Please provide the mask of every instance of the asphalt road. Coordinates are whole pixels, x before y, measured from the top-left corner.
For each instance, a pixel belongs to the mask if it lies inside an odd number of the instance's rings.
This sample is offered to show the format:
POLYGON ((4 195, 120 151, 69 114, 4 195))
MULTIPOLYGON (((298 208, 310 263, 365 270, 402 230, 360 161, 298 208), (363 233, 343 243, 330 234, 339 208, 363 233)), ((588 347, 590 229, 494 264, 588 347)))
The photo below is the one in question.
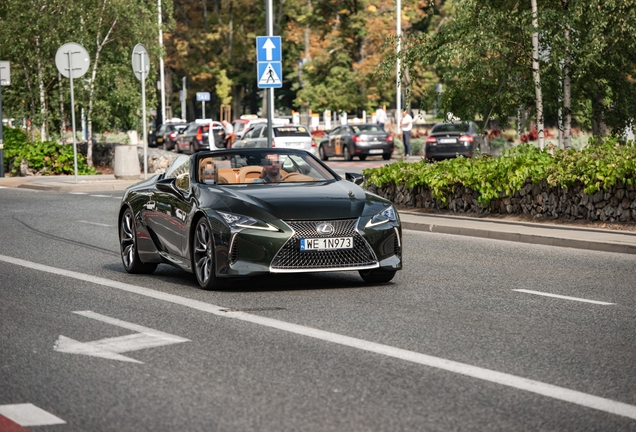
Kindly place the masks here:
POLYGON ((28 427, 40 431, 449 431, 572 430, 621 431, 636 430, 636 259, 632 256, 409 231, 404 234, 405 268, 389 285, 368 286, 354 273, 285 275, 237 283, 232 291, 200 291, 192 276, 162 264, 153 275, 135 276, 125 274, 119 258, 116 221, 120 192, 74 194, 0 188, 0 417, 6 405, 31 403, 66 423, 28 427), (85 343, 140 334, 169 341, 161 346, 121 353, 124 359, 109 359, 54 350, 70 344, 66 338, 85 343), (573 300, 536 295, 517 290, 537 291, 579 298, 573 300))

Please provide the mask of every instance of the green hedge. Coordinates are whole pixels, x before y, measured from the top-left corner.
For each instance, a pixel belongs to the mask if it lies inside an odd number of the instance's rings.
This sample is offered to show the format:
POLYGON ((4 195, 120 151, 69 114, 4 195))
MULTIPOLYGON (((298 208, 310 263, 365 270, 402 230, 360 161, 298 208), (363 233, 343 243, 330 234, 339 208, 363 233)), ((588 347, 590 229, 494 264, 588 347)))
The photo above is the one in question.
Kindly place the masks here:
POLYGON ((572 150, 542 151, 531 145, 523 144, 508 150, 499 157, 484 155, 471 159, 461 157, 432 163, 425 160, 415 163, 400 161, 378 168, 364 170, 363 174, 368 182, 377 186, 381 186, 388 183, 403 184, 408 187, 425 186, 429 188, 435 197, 444 201, 444 195, 453 191, 456 186, 460 185, 479 192, 479 202, 486 205, 493 199, 500 197, 502 193, 510 196, 520 189, 527 180, 537 183, 545 180, 550 186, 568 187, 578 180, 584 184, 586 193, 591 194, 601 189, 609 189, 619 181, 631 185, 636 184, 636 149, 631 142, 622 146, 616 138, 604 139, 590 139, 589 144, 581 151, 572 150))
MULTIPOLYGON (((31 143, 27 142, 25 133, 21 130, 12 128, 5 127, 3 130, 4 146, 4 156, 5 172, 14 175, 18 174, 21 161, 25 158, 28 163, 29 168, 33 169, 39 172, 43 175, 53 175, 74 174, 74 155, 73 146, 69 145, 64 145, 49 141, 31 143)), ((94 168, 87 165, 85 156, 78 153, 77 156, 78 174, 85 175, 98 174, 94 168)))

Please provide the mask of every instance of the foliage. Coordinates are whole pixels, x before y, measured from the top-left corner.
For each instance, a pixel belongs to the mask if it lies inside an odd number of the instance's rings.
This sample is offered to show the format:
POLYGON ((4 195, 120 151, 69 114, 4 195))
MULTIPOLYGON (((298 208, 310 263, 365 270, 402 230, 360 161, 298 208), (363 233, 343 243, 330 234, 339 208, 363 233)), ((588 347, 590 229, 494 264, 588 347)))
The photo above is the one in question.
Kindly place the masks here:
MULTIPOLYGON (((516 117, 518 108, 534 106, 534 86, 531 75, 532 33, 530 2, 513 0, 456 0, 442 2, 444 6, 453 5, 453 10, 434 32, 412 34, 404 39, 401 57, 404 67, 431 66, 444 88, 439 102, 441 111, 450 112, 463 119, 484 118, 499 118, 502 125, 510 117, 516 117)), ((620 134, 636 115, 636 81, 632 78, 636 65, 636 58, 632 54, 636 49, 636 11, 632 0, 569 0, 553 1, 539 0, 539 10, 541 86, 543 90, 545 111, 555 113, 562 104, 563 59, 570 55, 572 60, 570 67, 572 106, 573 116, 589 128, 596 122, 603 122, 615 133, 620 134), (563 36, 567 27, 570 37, 563 36)), ((395 69, 397 55, 386 57, 381 69, 387 81, 395 69)), ((435 8, 435 14, 442 15, 443 8, 435 8)))
POLYGON ((435 197, 445 202, 445 195, 460 185, 479 192, 478 201, 487 205, 491 200, 504 194, 511 196, 522 188, 528 180, 535 184, 545 180, 551 187, 569 187, 578 180, 584 185, 586 193, 590 194, 602 189, 609 189, 619 181, 625 184, 633 185, 636 181, 636 149, 631 142, 622 146, 616 138, 606 139, 591 139, 589 143, 582 151, 568 150, 557 150, 552 154, 548 151, 541 151, 537 147, 527 144, 520 145, 505 152, 498 158, 484 155, 471 159, 461 157, 433 163, 423 161, 416 163, 408 163, 401 161, 379 168, 365 170, 364 174, 370 183, 379 186, 386 184, 403 184, 408 187, 422 186, 429 187, 435 197))
MULTIPOLYGON (((12 175, 18 174, 20 164, 22 160, 27 160, 29 168, 33 169, 43 175, 74 174, 74 155, 73 146, 69 145, 64 145, 49 141, 32 143, 27 142, 25 133, 20 130, 12 128, 4 128, 3 133, 5 148, 5 170, 12 175)), ((85 175, 91 175, 96 174, 95 169, 87 165, 85 156, 81 154, 77 154, 78 174, 85 175)))

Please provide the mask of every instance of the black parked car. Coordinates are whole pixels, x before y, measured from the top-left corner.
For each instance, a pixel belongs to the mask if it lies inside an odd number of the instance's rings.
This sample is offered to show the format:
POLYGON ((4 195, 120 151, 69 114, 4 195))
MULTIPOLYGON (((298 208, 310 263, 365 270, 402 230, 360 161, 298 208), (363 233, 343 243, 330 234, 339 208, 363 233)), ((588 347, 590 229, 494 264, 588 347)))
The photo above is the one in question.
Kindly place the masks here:
POLYGON ((454 122, 452 123, 438 123, 433 127, 425 145, 425 157, 429 159, 442 159, 451 158, 459 156, 472 157, 483 147, 483 137, 480 135, 478 126, 473 122, 454 122))
POLYGON ((394 145, 393 136, 385 131, 377 124, 354 124, 339 126, 334 129, 320 141, 318 150, 321 160, 328 160, 329 157, 336 156, 343 156, 345 160, 349 161, 356 156, 361 160, 365 160, 367 156, 382 156, 384 160, 390 160, 392 154, 394 150, 394 145))
POLYGON ((180 134, 185 130, 188 124, 184 122, 179 123, 168 123, 160 125, 158 129, 155 131, 154 138, 152 147, 161 147, 166 151, 175 149, 178 136, 180 134))
POLYGON ((193 154, 198 151, 205 150, 215 150, 224 148, 225 144, 224 142, 225 134, 223 126, 220 122, 211 120, 197 120, 188 124, 186 129, 177 137, 176 148, 177 153, 186 152, 193 154))
POLYGON ((287 273, 355 271, 368 283, 384 283, 390 281, 402 266, 402 232, 398 212, 389 201, 364 190, 358 185, 363 178, 357 174, 347 174, 346 181, 309 152, 293 149, 231 149, 178 156, 166 172, 132 186, 125 191, 119 212, 118 221, 121 257, 125 270, 130 273, 152 273, 160 263, 169 264, 195 274, 202 289, 216 289, 233 278, 245 278, 271 273, 287 273))

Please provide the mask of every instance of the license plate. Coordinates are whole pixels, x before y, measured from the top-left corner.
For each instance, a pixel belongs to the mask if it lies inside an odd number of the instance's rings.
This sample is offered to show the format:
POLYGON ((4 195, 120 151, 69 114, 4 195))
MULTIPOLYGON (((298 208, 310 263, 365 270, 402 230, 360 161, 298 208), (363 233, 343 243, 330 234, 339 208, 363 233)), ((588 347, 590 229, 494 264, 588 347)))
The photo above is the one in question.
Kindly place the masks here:
POLYGON ((370 151, 369 149, 369 154, 381 154, 383 153, 383 149, 371 149, 370 151))
POLYGON ((157 138, 157 142, 163 142, 163 138, 157 138))
POLYGON ((316 238, 304 239, 304 238, 300 240, 300 251, 317 250, 325 250, 348 249, 353 249, 353 237, 335 237, 333 238, 316 238))
POLYGON ((444 138, 439 140, 440 143, 456 143, 456 139, 450 138, 444 138))

